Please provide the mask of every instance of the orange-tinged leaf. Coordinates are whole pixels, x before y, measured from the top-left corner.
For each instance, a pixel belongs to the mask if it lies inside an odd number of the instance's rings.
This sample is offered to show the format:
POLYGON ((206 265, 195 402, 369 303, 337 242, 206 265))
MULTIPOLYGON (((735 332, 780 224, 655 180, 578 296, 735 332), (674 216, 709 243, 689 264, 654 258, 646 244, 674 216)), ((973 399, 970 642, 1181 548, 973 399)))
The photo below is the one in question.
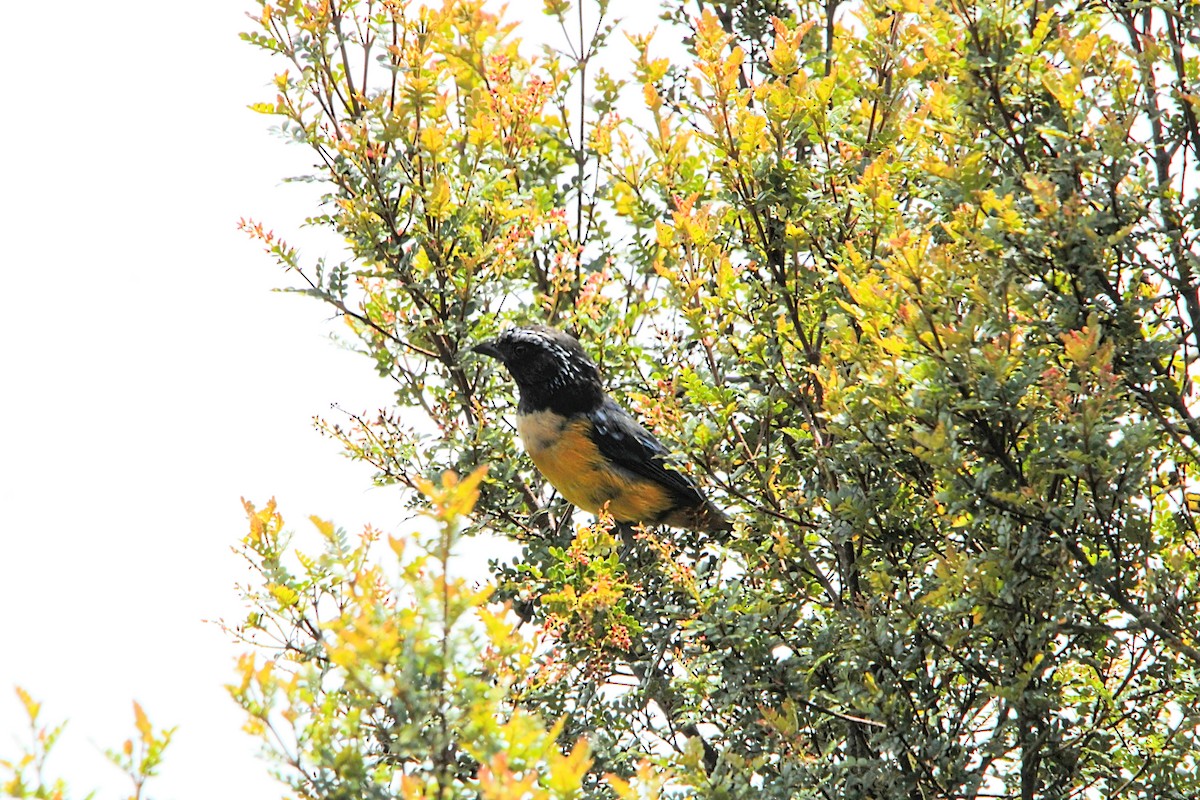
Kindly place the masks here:
POLYGON ((655 86, 651 83, 647 83, 643 85, 643 98, 646 105, 651 111, 658 111, 663 105, 661 98, 655 86))
POLYGON ((1062 334, 1065 356, 1078 366, 1085 366, 1096 352, 1099 341, 1099 328, 1094 316, 1080 331, 1070 331, 1062 334))
POLYGON ((152 737, 152 729, 151 724, 144 710, 138 702, 134 701, 133 706, 135 718, 135 726, 143 741, 149 741, 152 737))

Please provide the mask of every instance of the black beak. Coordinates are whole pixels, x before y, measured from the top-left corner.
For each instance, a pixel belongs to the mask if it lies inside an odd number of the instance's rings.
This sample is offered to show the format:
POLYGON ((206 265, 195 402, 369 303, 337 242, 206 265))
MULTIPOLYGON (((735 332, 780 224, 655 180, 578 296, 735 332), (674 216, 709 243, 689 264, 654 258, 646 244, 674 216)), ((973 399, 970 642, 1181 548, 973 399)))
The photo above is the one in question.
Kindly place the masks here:
POLYGON ((487 340, 478 344, 471 348, 473 352, 492 357, 503 361, 504 357, 502 353, 496 345, 495 340, 487 340))

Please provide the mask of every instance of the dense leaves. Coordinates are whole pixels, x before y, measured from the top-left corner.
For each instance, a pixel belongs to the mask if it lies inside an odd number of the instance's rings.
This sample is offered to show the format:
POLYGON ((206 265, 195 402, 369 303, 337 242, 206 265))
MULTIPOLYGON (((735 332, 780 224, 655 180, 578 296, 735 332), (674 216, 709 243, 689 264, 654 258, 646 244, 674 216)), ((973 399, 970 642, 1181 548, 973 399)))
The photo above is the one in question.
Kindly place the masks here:
POLYGON ((236 693, 298 797, 640 795, 903 798, 1193 797, 1200 794, 1196 460, 1200 430, 1192 371, 1200 350, 1200 207, 1193 179, 1200 150, 1198 12, 1192 2, 668 2, 658 36, 632 30, 633 65, 617 65, 607 4, 545 3, 566 37, 538 55, 477 1, 449 0, 441 7, 350 1, 261 4, 248 40, 278 56, 277 99, 259 106, 318 158, 314 177, 329 188, 316 223, 345 237, 345 263, 311 264, 260 223, 245 223, 308 292, 340 311, 361 348, 396 386, 396 408, 323 425, 421 508, 443 508, 444 557, 458 537, 500 533, 525 547, 516 563, 496 564, 494 593, 450 586, 443 571, 386 563, 321 522, 328 549, 290 572, 276 511, 252 509, 247 552, 263 577, 244 635, 271 630, 286 662, 247 656, 236 693), (601 364, 610 389, 682 455, 738 522, 732 539, 654 529, 625 542, 602 521, 582 527, 519 453, 507 415, 512 389, 468 347, 501 327, 531 321, 573 329, 601 364), (447 515, 432 480, 490 465, 477 502, 447 515), (508 775, 507 789, 482 789, 487 776, 508 775))

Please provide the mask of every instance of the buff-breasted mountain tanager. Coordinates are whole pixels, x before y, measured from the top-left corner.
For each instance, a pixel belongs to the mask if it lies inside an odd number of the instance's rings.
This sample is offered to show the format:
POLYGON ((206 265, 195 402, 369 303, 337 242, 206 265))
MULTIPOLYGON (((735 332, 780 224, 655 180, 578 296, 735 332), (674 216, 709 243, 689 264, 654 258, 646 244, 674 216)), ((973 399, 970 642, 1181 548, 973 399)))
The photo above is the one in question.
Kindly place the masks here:
POLYGON ((519 389, 516 429, 535 466, 566 500, 593 515, 605 507, 616 521, 626 523, 663 524, 697 531, 720 532, 731 530, 731 524, 723 512, 711 503, 689 476, 668 466, 670 452, 647 430, 605 393, 596 365, 573 336, 557 330, 540 326, 511 329, 475 347, 474 351, 498 359, 505 365, 519 389))

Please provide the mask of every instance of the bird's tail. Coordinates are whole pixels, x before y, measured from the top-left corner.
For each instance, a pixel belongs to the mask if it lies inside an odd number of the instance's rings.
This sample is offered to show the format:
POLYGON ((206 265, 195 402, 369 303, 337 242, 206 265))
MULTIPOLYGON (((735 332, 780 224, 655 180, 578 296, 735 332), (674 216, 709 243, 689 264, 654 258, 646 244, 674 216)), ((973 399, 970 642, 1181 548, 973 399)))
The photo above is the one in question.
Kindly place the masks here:
POLYGON ((705 501, 703 505, 676 508, 664 520, 668 525, 701 532, 714 533, 731 533, 734 527, 728 517, 718 508, 709 501, 705 501))

